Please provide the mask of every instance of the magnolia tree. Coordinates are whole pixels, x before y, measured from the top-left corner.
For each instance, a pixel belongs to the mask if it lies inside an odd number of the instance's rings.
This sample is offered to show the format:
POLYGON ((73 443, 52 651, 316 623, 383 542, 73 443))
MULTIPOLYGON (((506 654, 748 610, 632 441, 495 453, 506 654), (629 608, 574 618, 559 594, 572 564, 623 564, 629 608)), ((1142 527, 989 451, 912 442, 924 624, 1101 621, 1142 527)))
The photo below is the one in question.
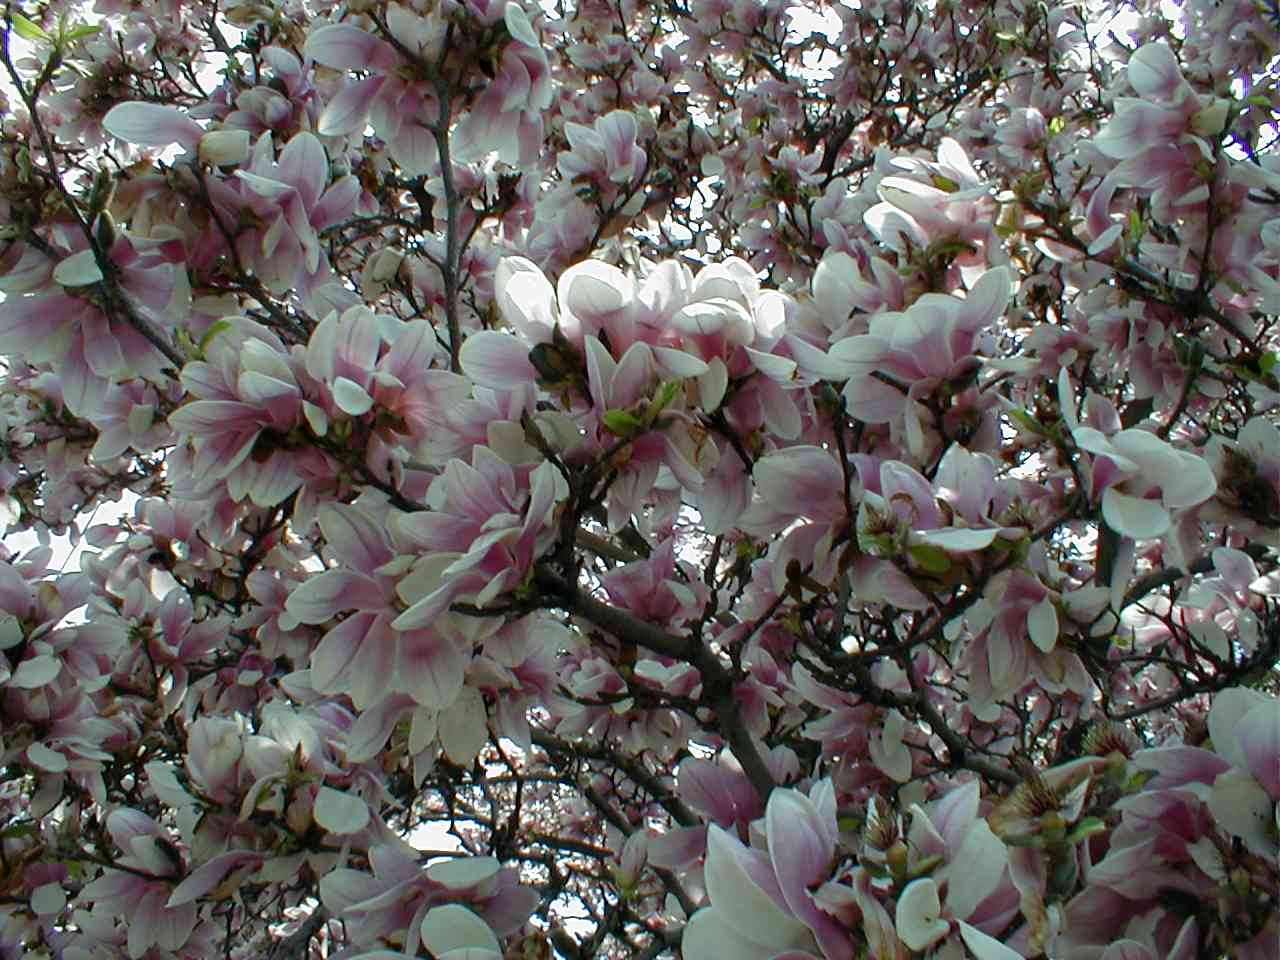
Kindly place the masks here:
POLYGON ((507 958, 1215 960, 1272 958, 1280 935, 1280 166, 1275 16, 1245 0, 1086 2, 638 0, 258 0, 65 3, 12 0, 4 6, 0 156, 0 426, 0 956, 64 958, 507 958))

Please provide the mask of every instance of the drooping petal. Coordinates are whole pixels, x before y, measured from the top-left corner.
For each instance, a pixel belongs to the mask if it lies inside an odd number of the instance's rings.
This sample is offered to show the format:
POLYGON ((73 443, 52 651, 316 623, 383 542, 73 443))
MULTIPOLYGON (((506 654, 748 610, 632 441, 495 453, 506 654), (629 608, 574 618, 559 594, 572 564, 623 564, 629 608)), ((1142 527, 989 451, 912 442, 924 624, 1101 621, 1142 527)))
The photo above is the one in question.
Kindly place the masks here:
POLYGON ((426 872, 429 879, 444 886, 449 890, 460 891, 478 887, 497 876, 502 864, 494 857, 477 856, 475 857, 461 857, 437 863, 428 868, 426 872))
POLYGON ((1260 692, 1244 687, 1235 687, 1220 691, 1214 698, 1208 718, 1208 728, 1214 751, 1233 766, 1245 769, 1248 765, 1248 759, 1237 737, 1238 732, 1245 717, 1258 707, 1267 703, 1269 698, 1260 692))
POLYGON ((1028 632, 1032 640, 1040 650, 1046 653, 1051 652, 1056 645, 1058 637, 1058 621, 1055 607, 1050 596, 1045 596, 1041 601, 1031 608, 1027 617, 1028 632))
POLYGON ((305 55, 315 61, 329 67, 342 70, 371 70, 383 73, 390 73, 402 62, 395 50, 390 44, 350 24, 329 24, 312 31, 307 39, 304 50, 305 55))
POLYGON ((370 823, 370 814, 367 803, 359 796, 322 785, 317 795, 313 810, 314 819, 318 825, 331 833, 342 835, 357 833, 370 823))
POLYGON ((204 133, 203 128, 176 107, 144 102, 125 102, 114 107, 103 117, 102 125, 105 130, 120 139, 139 146, 166 147, 176 143, 187 149, 195 149, 204 133))
POLYGON ((1270 862, 1274 862, 1280 848, 1274 834, 1274 822, 1276 806, 1267 792, 1246 771, 1234 769, 1217 777, 1209 795, 1208 806, 1220 828, 1230 834, 1241 838, 1249 849, 1270 862))
POLYGON ((480 692, 471 687, 464 687, 450 706, 441 712, 438 718, 439 737, 446 754, 461 767, 469 767, 489 738, 488 722, 484 703, 480 692))
POLYGON ((1008 860, 1007 847, 993 832, 985 820, 978 819, 972 825, 959 849, 954 851, 947 872, 948 879, 946 901, 950 914, 959 919, 969 918, 981 903, 996 889, 1003 877, 1008 860))
POLYGON ((381 751, 402 717, 416 707, 416 702, 406 694, 394 694, 383 699, 376 705, 361 712, 346 737, 346 755, 348 760, 354 763, 360 763, 371 759, 381 751))
POLYGON ((714 907, 698 910, 685 926, 681 941, 681 955, 687 960, 723 960, 730 957, 740 960, 771 960, 779 953, 774 946, 761 944, 744 936, 727 915, 714 907))
POLYGON ((383 590, 370 578, 349 570, 328 570, 305 581, 295 588, 286 602, 286 610, 302 624, 323 624, 340 612, 351 609, 378 609, 384 602, 383 590))
POLYGON ((452 703, 461 690, 468 659, 454 642, 441 632, 429 629, 419 629, 402 633, 397 681, 400 687, 424 707, 434 710, 442 709, 444 705, 452 703))
POLYGON ((1116 532, 1134 539, 1147 539, 1160 536, 1169 528, 1171 520, 1167 511, 1159 500, 1143 499, 1122 493, 1113 486, 1107 488, 1103 496, 1102 508, 1103 516, 1109 526, 1116 532))
POLYGON ((365 389, 347 377, 339 377, 334 381, 332 389, 335 403, 341 411, 350 416, 361 416, 368 412, 373 407, 373 399, 365 389))
POLYGON ((384 76, 376 75, 352 81, 328 102, 317 123, 317 132, 323 136, 343 136, 362 130, 367 120, 373 100, 387 80, 384 76))
POLYGON ((1280 700, 1268 697, 1263 702, 1257 704, 1244 715, 1236 734, 1248 769, 1276 803, 1280 803, 1280 700))

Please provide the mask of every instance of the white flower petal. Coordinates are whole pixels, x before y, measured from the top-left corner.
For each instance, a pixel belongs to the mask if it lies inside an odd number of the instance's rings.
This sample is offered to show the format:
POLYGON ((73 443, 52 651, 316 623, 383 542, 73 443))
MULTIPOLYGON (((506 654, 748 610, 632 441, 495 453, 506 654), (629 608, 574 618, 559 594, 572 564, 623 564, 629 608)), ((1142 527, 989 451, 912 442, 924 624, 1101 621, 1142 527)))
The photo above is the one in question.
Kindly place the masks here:
POLYGON ((313 815, 316 822, 324 829, 335 834, 353 834, 363 829, 370 822, 370 815, 367 804, 360 797, 325 786, 320 788, 314 804, 313 815))
POLYGON ((1109 526, 1118 533, 1136 540, 1158 537, 1169 529, 1170 519, 1167 511, 1160 501, 1144 499, 1121 493, 1114 487, 1109 487, 1104 493, 1102 505, 1103 516, 1109 526))
POLYGON ((101 281, 103 277, 92 250, 83 250, 60 261, 53 271, 53 279, 63 286, 72 287, 86 286, 101 281))
POLYGON ((1208 806, 1218 824, 1224 831, 1241 838, 1249 849, 1269 862, 1274 862, 1280 850, 1280 843, 1269 834, 1275 806, 1266 792, 1249 773, 1243 770, 1233 769, 1217 777, 1210 792, 1208 806))
POLYGON ((421 925, 422 944, 435 956, 442 957, 454 950, 467 949, 490 950, 498 954, 500 947, 496 935, 482 919, 470 910, 459 904, 448 904, 430 910, 423 919, 421 925))
POLYGON ((744 849, 740 842, 713 824, 708 830, 705 869, 705 885, 714 908, 727 925, 749 942, 771 948, 775 952, 796 946, 808 939, 808 929, 783 909, 747 872, 741 859, 760 858, 759 852, 744 849))
POLYGON ((20 663, 8 682, 8 686, 26 689, 31 689, 43 686, 49 683, 58 676, 61 669, 61 660, 53 655, 47 654, 26 659, 20 663))
POLYGON ((59 883, 49 883, 36 888, 32 893, 30 900, 31 909, 38 917, 48 917, 60 914, 67 904, 66 894, 59 883))
POLYGON ((335 381, 332 388, 335 403, 342 411, 350 416, 360 416, 368 412, 373 404, 372 398, 364 388, 348 378, 339 376, 335 381))
POLYGON ((444 886, 448 889, 458 891, 477 886, 496 876, 500 868, 500 862, 492 857, 463 857, 435 863, 426 870, 429 879, 444 886))
POLYGON ((985 820, 977 818, 966 833, 959 850, 953 853, 947 872, 948 881, 946 902, 950 914, 957 918, 968 918, 996 888, 1003 876, 1008 860, 1008 851, 1004 844, 993 832, 985 820))
POLYGON ((950 932, 950 924, 941 918, 941 904, 936 883, 932 878, 920 878, 909 883, 899 896, 896 908, 895 921, 898 936, 911 950, 926 951, 950 932))
POLYGON ((37 768, 53 773, 62 773, 68 769, 68 761, 65 755, 52 749, 40 742, 33 742, 28 747, 26 752, 27 758, 37 768))
POLYGON ((912 535, 912 540, 929 544, 950 552, 967 552, 984 549, 992 544, 1000 532, 997 528, 974 529, 966 528, 942 528, 937 530, 922 531, 912 535))
POLYGON ((964 921, 958 921, 962 939, 977 960, 1023 960, 1022 955, 964 921))
POLYGON ((1041 651, 1048 653, 1052 651, 1056 644, 1058 636, 1058 621, 1055 607, 1050 597, 1046 596, 1029 611, 1027 620, 1028 632, 1032 640, 1041 651))
POLYGON ((487 741, 489 735, 486 712, 481 694, 472 687, 464 687, 453 704, 439 714, 437 719, 440 741, 450 759, 460 766, 469 767, 487 741))

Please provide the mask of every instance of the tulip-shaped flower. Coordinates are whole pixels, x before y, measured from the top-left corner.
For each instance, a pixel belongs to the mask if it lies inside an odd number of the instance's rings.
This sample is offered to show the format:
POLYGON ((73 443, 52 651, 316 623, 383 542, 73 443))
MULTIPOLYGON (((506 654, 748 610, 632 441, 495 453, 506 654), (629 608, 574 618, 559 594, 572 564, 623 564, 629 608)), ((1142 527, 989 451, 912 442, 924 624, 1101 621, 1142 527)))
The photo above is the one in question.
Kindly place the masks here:
POLYGON ((743 960, 768 960, 824 957, 828 960, 853 960, 853 945, 848 933, 835 918, 819 907, 811 891, 829 878, 834 858, 837 834, 834 790, 829 780, 814 786, 811 798, 791 789, 776 789, 770 797, 765 816, 767 851, 744 846, 737 838, 713 824, 708 830, 705 874, 710 906, 694 914, 686 928, 681 946, 685 960, 717 960, 723 956, 743 960))

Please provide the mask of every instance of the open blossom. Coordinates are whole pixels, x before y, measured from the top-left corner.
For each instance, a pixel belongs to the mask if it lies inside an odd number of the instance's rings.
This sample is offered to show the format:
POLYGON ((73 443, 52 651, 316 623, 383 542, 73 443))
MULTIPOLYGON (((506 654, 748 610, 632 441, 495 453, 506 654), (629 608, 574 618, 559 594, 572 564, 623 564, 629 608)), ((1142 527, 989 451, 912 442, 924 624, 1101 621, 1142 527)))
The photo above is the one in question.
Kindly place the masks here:
POLYGON ((138 960, 153 947, 175 952, 185 944, 197 921, 196 905, 192 901, 170 907, 168 902, 183 872, 183 857, 164 830, 150 818, 135 810, 119 807, 108 816, 106 825, 112 839, 124 854, 118 861, 123 869, 109 869, 84 888, 85 899, 121 918, 128 918, 128 955, 134 960, 138 960))
POLYGON ((404 606, 397 588, 407 563, 396 562, 406 544, 388 536, 386 513, 359 505, 323 507, 319 517, 320 528, 338 565, 294 588, 285 609, 297 623, 324 624, 343 611, 349 614, 330 628, 312 655, 312 681, 317 691, 347 691, 358 708, 368 708, 392 692, 406 692, 432 708, 445 707, 458 696, 468 658, 449 635, 422 624, 417 628, 398 628, 393 625, 404 606))
POLYGON ((1196 94, 1183 75, 1173 51, 1164 43, 1147 43, 1132 54, 1127 69, 1128 81, 1139 97, 1117 97, 1115 115, 1091 141, 1104 157, 1118 162, 1097 185, 1089 202, 1087 223, 1094 236, 1088 251, 1093 255, 1112 247, 1125 230, 1125 218, 1112 215, 1110 209, 1118 188, 1136 188, 1151 197, 1157 219, 1170 223, 1191 205, 1207 201, 1211 190, 1202 172, 1204 164, 1213 157, 1213 143, 1223 134, 1230 110, 1230 102, 1217 96, 1196 94))
MULTIPOLYGON (((84 246, 84 237, 68 237, 75 250, 58 260, 45 251, 25 247, 18 263, 0 281, 5 298, 0 304, 0 334, 6 350, 22 354, 30 362, 56 365, 62 398, 72 413, 94 417, 107 400, 111 385, 138 377, 157 383, 164 381, 167 362, 133 323, 103 303, 99 286, 105 278, 92 250, 84 246)), ((183 320, 190 305, 190 287, 181 260, 181 244, 161 243, 119 231, 105 254, 108 269, 114 271, 119 288, 130 307, 165 334, 183 320)))
POLYGON ((359 182, 349 174, 330 184, 330 161, 319 139, 306 131, 293 136, 276 157, 271 135, 264 132, 251 152, 248 163, 235 172, 241 186, 242 216, 250 216, 257 229, 242 231, 237 246, 244 259, 273 291, 299 289, 311 300, 310 292, 328 279, 328 267, 320 255, 319 231, 351 214, 359 194, 359 182))
POLYGON ((305 480, 290 446, 290 433, 303 422, 303 396, 288 355, 273 335, 249 321, 237 319, 227 322, 231 329, 213 338, 206 350, 207 359, 186 364, 181 381, 195 399, 172 413, 169 422, 175 431, 194 445, 194 473, 205 487, 226 480, 233 498, 250 497, 262 506, 277 503, 300 487, 305 480))
POLYGON ((881 179, 877 190, 882 202, 865 212, 865 220, 868 228, 887 246, 907 255, 912 249, 923 250, 938 242, 955 242, 964 249, 956 261, 973 272, 1000 259, 1001 244, 994 228, 996 205, 989 186, 978 174, 963 147, 952 137, 943 137, 935 161, 918 158, 893 158, 890 167, 904 170, 881 179))
POLYGON ((565 133, 572 150, 560 153, 557 162, 558 169, 567 180, 602 177, 613 184, 625 184, 642 173, 646 164, 643 150, 638 148, 636 141, 637 127, 634 115, 624 111, 614 111, 596 120, 592 127, 570 122, 566 124, 565 133))
POLYGON ((944 383, 968 384, 980 366, 979 353, 989 351, 982 336, 1004 311, 1012 294, 1012 272, 1006 267, 996 267, 981 274, 964 298, 943 294, 923 294, 903 312, 882 312, 873 316, 868 333, 839 340, 830 347, 829 359, 838 375, 848 379, 843 392, 852 415, 871 424, 897 420, 906 411, 908 399, 924 399, 944 383))
MULTIPOLYGON (((423 867, 415 851, 394 837, 389 837, 371 849, 372 874, 341 867, 323 877, 319 893, 328 910, 344 919, 351 939, 357 944, 373 946, 393 939, 412 955, 421 943, 438 959, 472 960, 500 956, 498 937, 511 935, 524 922, 538 901, 535 889, 520 885, 517 873, 491 857, 460 857, 423 867)), ((388 950, 360 956, 392 955, 388 950)))
POLYGON ((501 162, 527 166, 534 162, 541 144, 543 129, 542 112, 550 107, 554 96, 549 63, 541 42, 530 21, 528 14, 518 2, 507 2, 503 8, 503 21, 510 38, 503 50, 496 74, 477 99, 471 110, 459 124, 455 134, 455 143, 460 155, 468 159, 478 159, 490 150, 496 151, 501 162))
MULTIPOLYGON (((435 91, 426 80, 403 77, 404 59, 389 42, 348 23, 329 24, 309 32, 304 53, 315 62, 341 71, 358 70, 368 72, 366 77, 348 83, 326 106, 318 121, 317 133, 330 138, 361 132, 369 121, 385 141, 391 155, 409 176, 426 174, 436 153, 435 137, 427 127, 428 118, 439 112, 435 91)), ((415 50, 420 49, 421 37, 415 36, 417 16, 397 3, 389 5, 388 25, 415 50)), ((444 33, 437 16, 433 32, 444 33)))

